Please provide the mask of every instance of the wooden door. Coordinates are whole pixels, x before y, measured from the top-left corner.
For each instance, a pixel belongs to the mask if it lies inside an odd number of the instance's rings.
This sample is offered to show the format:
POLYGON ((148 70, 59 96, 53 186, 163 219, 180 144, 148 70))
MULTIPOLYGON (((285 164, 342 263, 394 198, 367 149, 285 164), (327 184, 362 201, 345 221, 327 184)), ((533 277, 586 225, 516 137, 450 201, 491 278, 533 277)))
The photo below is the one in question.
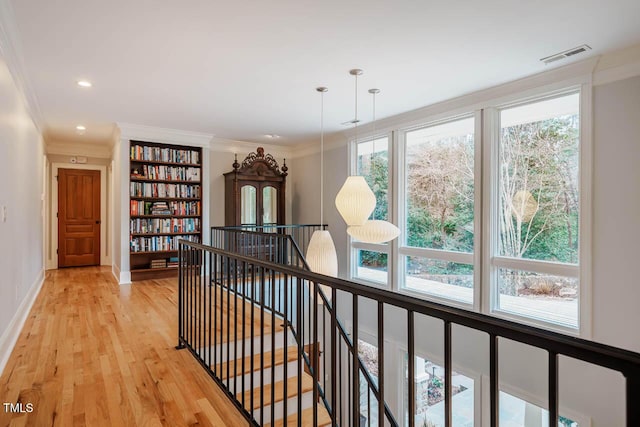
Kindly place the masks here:
POLYGON ((58 267, 65 267, 100 265, 100 170, 58 169, 58 267))

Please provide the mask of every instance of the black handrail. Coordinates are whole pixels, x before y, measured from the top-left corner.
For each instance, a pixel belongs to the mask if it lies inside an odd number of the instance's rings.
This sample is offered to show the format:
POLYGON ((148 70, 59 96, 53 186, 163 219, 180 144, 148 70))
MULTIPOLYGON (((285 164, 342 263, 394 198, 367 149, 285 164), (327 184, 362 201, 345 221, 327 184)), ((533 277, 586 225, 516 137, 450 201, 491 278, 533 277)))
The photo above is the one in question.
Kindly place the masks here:
MULTIPOLYGON (((184 320, 191 319, 183 311, 189 307, 189 292, 185 293, 187 305, 183 296, 186 288, 199 280, 193 277, 193 260, 208 258, 232 260, 236 265, 250 266, 255 271, 270 272, 297 284, 297 316, 286 315, 298 323, 297 333, 304 335, 298 345, 304 345, 305 328, 318 327, 320 319, 305 319, 303 311, 308 308, 302 298, 303 288, 302 283, 308 284, 316 299, 319 295, 317 283, 331 288, 332 302, 334 302, 338 291, 350 294, 355 298, 364 297, 377 301, 381 310, 386 304, 406 310, 409 330, 413 329, 413 320, 416 313, 440 319, 444 322, 445 340, 445 388, 445 419, 447 427, 451 426, 451 323, 488 333, 490 338, 490 392, 491 426, 498 426, 498 338, 505 338, 546 350, 549 355, 549 425, 557 425, 558 415, 557 399, 558 369, 557 359, 561 354, 620 372, 626 377, 626 418, 628 427, 634 427, 640 425, 640 373, 640 354, 599 343, 593 342, 490 316, 415 298, 393 292, 266 261, 258 260, 249 257, 191 242, 181 241, 180 286, 180 306, 179 345, 189 347, 202 363, 200 353, 194 350, 194 343, 193 324, 186 326, 184 320)), ((341 424, 345 409, 337 397, 342 391, 337 389, 335 379, 331 384, 330 392, 323 401, 329 410, 334 424, 341 424)), ((330 358, 333 379, 341 350, 337 345, 335 331, 341 328, 332 328, 323 334, 323 341, 330 335, 330 356, 322 355, 330 358)), ((346 418, 356 420, 359 415, 359 402, 353 402, 352 408, 346 418)), ((413 356, 413 337, 409 334, 409 357, 410 369, 413 356)), ((331 307, 331 325, 337 326, 335 307, 331 307)), ((409 374, 409 391, 415 386, 415 378, 409 374)), ((379 339, 385 336, 379 321, 379 339)), ((354 332, 358 327, 358 319, 354 317, 353 322, 354 332)), ((382 370, 379 374, 379 383, 385 382, 382 370)), ((359 362, 355 359, 347 367, 357 366, 359 362)), ((414 414, 410 412, 409 421, 412 425, 414 414)), ((240 292, 248 293, 244 283, 240 292)), ((255 295, 255 288, 249 293, 252 299, 255 295)), ((238 295, 238 284, 232 289, 238 295)), ((267 308, 263 297, 261 308, 267 308)), ((358 350, 354 345, 350 353, 358 350)), ((379 418, 380 426, 385 421, 379 418)), ((235 274, 227 274, 227 279, 235 274)), ((290 307, 288 301, 284 308, 290 307)), ((268 283, 263 279, 260 283, 268 283)), ((276 302, 272 299, 271 306, 276 302)))

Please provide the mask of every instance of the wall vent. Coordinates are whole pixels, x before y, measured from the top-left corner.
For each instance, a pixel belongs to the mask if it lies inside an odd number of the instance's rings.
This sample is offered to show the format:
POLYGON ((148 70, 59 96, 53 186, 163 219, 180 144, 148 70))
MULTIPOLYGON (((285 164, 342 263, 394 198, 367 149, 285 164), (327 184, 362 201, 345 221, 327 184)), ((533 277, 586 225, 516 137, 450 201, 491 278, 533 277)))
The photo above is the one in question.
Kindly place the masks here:
POLYGON ((591 50, 590 46, 585 44, 556 54, 546 57, 540 59, 543 63, 548 64, 567 58, 574 56, 578 54, 583 53, 589 50, 591 50))

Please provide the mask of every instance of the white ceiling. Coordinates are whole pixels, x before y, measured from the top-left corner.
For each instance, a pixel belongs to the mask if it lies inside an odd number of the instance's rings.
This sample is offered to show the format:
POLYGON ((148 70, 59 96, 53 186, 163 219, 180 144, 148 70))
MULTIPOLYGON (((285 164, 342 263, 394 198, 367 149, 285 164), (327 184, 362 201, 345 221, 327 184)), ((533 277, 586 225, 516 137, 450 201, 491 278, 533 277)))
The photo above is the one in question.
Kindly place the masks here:
MULTIPOLYGON (((354 118, 353 81, 347 70, 357 67, 365 70, 360 82, 360 118, 370 121, 371 100, 365 89, 378 86, 382 91, 377 100, 378 119, 549 69, 538 59, 586 43, 594 49, 573 59, 579 60, 640 42, 640 0, 542 0, 525 2, 509 0, 462 1, 316 0, 231 1, 193 0, 186 2, 163 0, 12 0, 27 78, 36 94, 49 133, 56 137, 72 135, 77 124, 87 125, 87 136, 99 125, 105 135, 115 121, 214 134, 219 137, 255 142, 289 144, 313 139, 319 132, 319 96, 314 87, 321 85, 330 87, 325 99, 325 124, 329 133, 345 129, 340 123, 354 118), (95 84, 92 89, 79 89, 74 83, 84 77, 95 84), (281 134, 279 140, 267 140, 263 134, 281 134)), ((564 65, 571 61, 558 61, 553 67, 564 65)))

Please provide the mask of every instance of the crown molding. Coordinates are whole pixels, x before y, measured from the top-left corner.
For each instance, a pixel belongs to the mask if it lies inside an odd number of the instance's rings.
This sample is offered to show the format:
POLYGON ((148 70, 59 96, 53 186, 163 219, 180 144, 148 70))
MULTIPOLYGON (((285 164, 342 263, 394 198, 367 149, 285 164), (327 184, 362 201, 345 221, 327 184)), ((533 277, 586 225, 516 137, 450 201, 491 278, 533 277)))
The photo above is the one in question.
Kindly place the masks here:
POLYGON ((118 122, 117 125, 120 130, 120 140, 138 140, 152 142, 203 147, 208 147, 214 135, 204 133, 174 129, 134 124, 118 122))
POLYGON ((21 53, 21 46, 17 28, 15 24, 15 16, 11 4, 9 0, 0 0, 0 53, 4 59, 16 85, 24 101, 27 110, 34 124, 41 134, 43 130, 43 116, 36 96, 28 79, 24 62, 21 53))
POLYGON ((640 75, 640 43, 627 48, 607 54, 602 56, 594 71, 593 82, 594 85, 600 85, 614 82, 615 81, 633 77, 640 75))

